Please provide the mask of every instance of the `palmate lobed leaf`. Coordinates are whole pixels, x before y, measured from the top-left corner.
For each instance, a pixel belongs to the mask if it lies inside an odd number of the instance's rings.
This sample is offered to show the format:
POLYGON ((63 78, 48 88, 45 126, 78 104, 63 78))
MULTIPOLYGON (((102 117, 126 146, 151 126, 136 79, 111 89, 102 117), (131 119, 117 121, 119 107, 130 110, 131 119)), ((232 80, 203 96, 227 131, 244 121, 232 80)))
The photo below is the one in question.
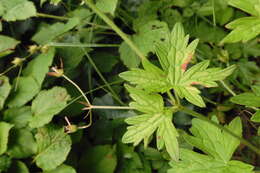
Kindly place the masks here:
POLYGON ((167 151, 173 160, 179 160, 179 150, 177 138, 178 134, 172 122, 172 110, 164 108, 164 104, 162 96, 158 94, 150 94, 143 90, 138 89, 130 87, 131 86, 126 85, 126 88, 129 90, 130 94, 134 101, 130 103, 131 107, 145 114, 140 115, 132 117, 126 119, 126 123, 132 126, 127 127, 127 131, 124 135, 122 139, 123 143, 132 143, 137 146, 143 139, 146 148, 153 133, 157 130, 157 145, 158 149, 162 149, 165 145, 167 151))
POLYGON ((188 34, 185 36, 183 28, 181 24, 177 23, 174 27, 170 35, 170 39, 166 39, 166 41, 156 45, 156 53, 158 57, 160 63, 163 70, 156 66, 152 64, 147 60, 143 60, 142 63, 144 69, 133 69, 129 71, 121 73, 119 76, 133 84, 138 88, 143 89, 148 92, 159 92, 163 93, 168 91, 174 89, 178 96, 186 99, 190 102, 200 107, 205 107, 205 104, 200 95, 200 91, 192 85, 201 85, 207 87, 216 87, 217 85, 216 81, 223 80, 232 73, 235 69, 234 65, 229 67, 225 69, 215 68, 208 68, 209 64, 209 61, 204 61, 193 66, 187 70, 187 67, 193 56, 197 45, 199 40, 195 40, 188 44, 189 38, 188 34))
MULTIPOLYGON (((202 120, 197 119, 193 119, 193 125, 191 129, 191 132, 194 136, 185 135, 184 138, 187 142, 198 148, 204 152, 209 155, 201 154, 197 153, 193 151, 185 149, 181 149, 180 154, 181 162, 171 162, 170 164, 172 168, 168 170, 168 173, 231 173, 241 172, 246 173, 253 173, 253 166, 244 163, 239 161, 234 160, 230 160, 232 156, 240 141, 229 134, 223 131, 211 124, 202 120)), ((240 118, 236 117, 226 128, 233 132, 240 137, 242 134, 242 124, 240 118)))

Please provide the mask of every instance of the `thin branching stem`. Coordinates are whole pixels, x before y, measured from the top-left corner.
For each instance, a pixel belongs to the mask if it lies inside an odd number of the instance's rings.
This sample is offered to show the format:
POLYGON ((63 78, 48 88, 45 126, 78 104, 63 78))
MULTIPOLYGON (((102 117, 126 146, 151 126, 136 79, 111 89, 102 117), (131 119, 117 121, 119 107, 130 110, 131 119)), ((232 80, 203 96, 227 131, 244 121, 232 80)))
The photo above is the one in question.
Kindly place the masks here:
POLYGON ((143 54, 139 49, 125 33, 121 31, 121 29, 117 26, 115 25, 113 21, 109 18, 101 11, 89 0, 85 0, 85 2, 88 6, 90 8, 102 19, 103 19, 105 23, 106 23, 121 37, 130 47, 130 48, 134 50, 134 51, 140 58, 142 60, 146 59, 146 58, 143 54))

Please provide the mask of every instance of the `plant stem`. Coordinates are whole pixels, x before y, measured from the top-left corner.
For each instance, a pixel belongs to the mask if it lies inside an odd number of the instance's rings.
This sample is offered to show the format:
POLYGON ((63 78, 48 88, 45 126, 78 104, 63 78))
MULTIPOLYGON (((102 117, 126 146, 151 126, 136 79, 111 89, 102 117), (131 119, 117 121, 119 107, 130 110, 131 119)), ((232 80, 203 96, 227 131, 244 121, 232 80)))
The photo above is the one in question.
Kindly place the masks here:
POLYGON ((117 44, 89 44, 73 43, 60 43, 52 42, 48 44, 48 46, 59 47, 118 47, 121 45, 117 44))
POLYGON ((123 40, 127 43, 140 58, 142 60, 146 59, 146 58, 143 54, 139 49, 124 32, 122 32, 120 28, 116 26, 112 20, 110 19, 101 11, 89 0, 85 0, 85 2, 93 11, 109 25, 123 40))
POLYGON ((114 94, 114 98, 122 105, 124 105, 124 104, 120 99, 112 88, 108 83, 105 78, 104 78, 102 74, 99 70, 90 56, 86 50, 82 48, 82 49, 84 52, 86 56, 90 63, 93 67, 101 79, 106 85, 110 91, 113 96, 114 94))
POLYGON ((37 18, 38 17, 49 18, 61 20, 69 20, 69 18, 68 17, 58 16, 48 14, 42 13, 36 13, 37 18))
POLYGON ((124 110, 128 110, 133 109, 133 108, 126 106, 104 106, 94 105, 90 105, 92 106, 83 109, 83 110, 96 109, 117 109, 118 110, 119 109, 124 110))
POLYGON ((76 87, 83 97, 89 106, 91 105, 90 102, 84 93, 79 86, 65 75, 63 73, 62 77, 63 77, 69 82, 76 87))
POLYGON ((171 100, 173 105, 176 105, 176 101, 174 97, 171 92, 172 91, 167 91, 167 94, 170 99, 171 100))
POLYGON ((232 90, 222 79, 220 82, 223 86, 232 96, 236 96, 236 93, 232 91, 232 90))
POLYGON ((260 155, 260 150, 249 142, 243 138, 240 137, 228 129, 213 121, 212 121, 203 115, 199 113, 189 109, 185 107, 181 107, 180 111, 181 111, 188 114, 198 118, 207 122, 228 133, 229 134, 240 141, 242 143, 252 150, 253 151, 259 155, 260 155))

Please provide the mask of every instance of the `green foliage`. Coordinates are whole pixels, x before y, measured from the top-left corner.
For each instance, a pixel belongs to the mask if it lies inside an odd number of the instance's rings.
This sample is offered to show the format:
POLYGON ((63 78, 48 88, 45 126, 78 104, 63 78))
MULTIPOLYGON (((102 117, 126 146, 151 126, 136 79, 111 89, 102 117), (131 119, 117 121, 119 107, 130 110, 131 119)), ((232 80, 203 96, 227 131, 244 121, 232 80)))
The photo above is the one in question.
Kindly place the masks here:
POLYGON ((51 173, 149 173, 153 172, 164 173, 241 173, 256 173, 260 165, 258 161, 260 138, 260 129, 257 124, 260 120, 260 74, 259 61, 260 51, 259 38, 260 0, 254 0, 140 0, 86 0, 78 1, 46 0, 35 1, 29 0, 0 0, 0 168, 1 173, 32 173, 36 172, 51 173))
POLYGON ((0 122, 0 133, 1 131, 0 136, 0 155, 2 155, 7 150, 8 138, 10 129, 14 126, 13 125, 5 122, 0 122))
POLYGON ((39 128, 37 133, 35 137, 36 137, 37 146, 38 150, 34 159, 36 162, 37 166, 47 171, 50 170, 57 168, 60 164, 64 162, 70 150, 71 146, 71 140, 69 136, 65 133, 64 134, 63 129, 58 127, 51 124, 47 125, 47 126, 39 128))
POLYGON ((29 126, 33 128, 40 127, 50 122, 54 115, 57 114, 66 107, 67 103, 67 102, 70 98, 70 97, 67 92, 66 89, 59 87, 55 87, 49 90, 42 90, 33 101, 31 109, 32 113, 32 118, 29 124, 29 126))
POLYGON ((245 17, 237 19, 226 25, 227 29, 232 29, 231 33, 226 36, 221 42, 224 43, 232 43, 236 42, 241 41, 245 42, 251 39, 256 37, 260 32, 259 33, 260 27, 260 1, 256 0, 228 0, 229 5, 240 9, 254 16, 250 17, 245 17))
MULTIPOLYGON (((221 130, 209 123, 198 119, 193 119, 192 126, 190 130, 194 136, 186 135, 184 137, 185 140, 192 145, 206 153, 208 155, 201 154, 185 149, 181 149, 180 156, 182 161, 178 162, 172 162, 170 163, 172 167, 167 173, 176 173, 174 172, 182 173, 209 172, 223 173, 230 172, 238 172, 253 173, 253 168, 252 166, 239 161, 234 160, 230 160, 232 156, 240 141, 236 139, 226 132, 221 131, 221 130)), ((240 136, 242 135, 242 126, 240 118, 236 118, 226 127, 236 134, 240 136)))
POLYGON ((11 89, 11 84, 10 86, 8 77, 4 76, 0 76, 1 85, 0 88, 0 94, 1 92, 0 97, 0 110, 3 109, 3 108, 5 101, 9 94, 11 89))
POLYGON ((0 3, 0 15, 4 20, 9 21, 23 20, 33 16, 36 16, 36 9, 33 2, 25 0, 10 0, 12 1, 6 0, 2 0, 0 3))
POLYGON ((16 40, 10 37, 4 36, 5 35, 0 35, 0 59, 3 55, 4 56, 9 54, 14 51, 11 50, 14 49, 19 42, 19 41, 16 40))
POLYGON ((83 172, 92 173, 92 172, 99 173, 113 173, 116 167, 117 161, 115 150, 115 148, 111 146, 107 145, 99 145, 101 146, 96 146, 88 149, 80 160, 80 165, 79 172, 83 172))
POLYGON ((39 56, 35 57, 35 59, 31 61, 30 62, 27 67, 23 70, 23 75, 22 77, 18 77, 16 81, 18 83, 15 92, 13 92, 10 99, 9 100, 8 105, 10 108, 13 107, 17 107, 22 106, 32 99, 36 94, 40 91, 42 83, 46 75, 53 60, 54 56, 54 49, 51 48, 47 53, 40 54, 39 56))

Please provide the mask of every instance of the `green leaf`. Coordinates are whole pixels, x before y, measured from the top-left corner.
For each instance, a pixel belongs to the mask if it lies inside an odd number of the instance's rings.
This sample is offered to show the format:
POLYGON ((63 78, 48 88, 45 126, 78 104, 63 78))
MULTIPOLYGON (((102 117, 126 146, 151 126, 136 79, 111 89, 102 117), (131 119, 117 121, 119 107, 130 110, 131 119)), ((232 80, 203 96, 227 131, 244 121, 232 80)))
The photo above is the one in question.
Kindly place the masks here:
POLYGON ((258 17, 244 17, 233 21, 225 26, 229 29, 232 29, 231 33, 230 33, 220 42, 223 43, 231 43, 240 42, 238 41, 246 42, 254 38, 258 35, 260 34, 260 18, 258 17))
POLYGON ((260 107, 260 96, 257 96, 253 93, 243 93, 232 97, 230 100, 232 102, 238 104, 247 106, 260 107))
MULTIPOLYGON (((168 170, 168 173, 231 173, 242 172, 249 173, 253 173, 253 166, 244 163, 239 161, 234 160, 230 160, 235 150, 239 146, 240 141, 229 134, 225 132, 211 124, 205 121, 198 119, 192 119, 192 127, 190 130, 194 136, 192 136, 185 134, 184 137, 185 140, 208 155, 202 154, 197 153, 193 151, 185 149, 181 149, 180 154, 181 161, 177 162, 169 162, 172 168, 168 170)), ((242 126, 241 121, 239 117, 236 117, 230 124, 225 127, 239 136, 242 136, 242 126)))
POLYGON ((35 137, 36 137, 37 144, 38 148, 37 154, 35 157, 36 165, 45 171, 48 171, 56 168, 65 161, 66 158, 71 148, 71 140, 68 134, 64 133, 64 132, 63 128, 59 128, 51 124, 50 124, 46 126, 38 129, 38 131, 35 137))
POLYGON ((164 92, 168 91, 171 87, 170 83, 166 80, 166 74, 160 69, 146 60, 143 60, 142 63, 144 67, 144 69, 132 69, 131 71, 127 71, 122 73, 121 72, 119 76, 124 79, 128 81, 132 84, 138 85, 136 86, 139 88, 141 88, 149 92, 164 92))
POLYGON ((2 155, 1 157, 0 155, 0 172, 3 172, 7 170, 10 166, 12 162, 11 157, 10 157, 6 155, 2 155))
POLYGON ((260 110, 259 110, 255 113, 254 113, 250 120, 256 122, 258 122, 259 124, 260 120, 260 110))
POLYGON ((61 165, 55 169, 50 171, 45 171, 42 173, 76 173, 75 169, 73 167, 63 164, 61 165))
POLYGON ((65 24, 58 22, 57 22, 54 24, 41 27, 39 31, 32 37, 32 40, 38 43, 39 44, 46 44, 53 40, 57 37, 72 29, 81 22, 80 21, 78 18, 70 18, 66 24, 65 24))
POLYGON ((11 93, 10 98, 8 103, 8 107, 12 108, 13 107, 18 107, 22 106, 32 99, 39 91, 40 89, 38 83, 33 79, 34 78, 29 76, 27 77, 19 77, 19 80, 17 77, 16 81, 17 83, 17 79, 19 81, 16 91, 11 93))
POLYGON ((18 173, 29 173, 29 169, 27 168, 26 164, 21 161, 17 160, 15 160, 14 162, 13 160, 11 167, 9 168, 7 173, 15 173, 13 172, 18 173))
MULTIPOLYGON (((209 155, 210 155, 216 159, 221 161, 226 162, 230 160, 235 150, 240 143, 240 141, 232 136, 226 132, 223 132, 222 130, 207 122, 199 119, 193 119, 192 122, 192 127, 190 130, 191 132, 194 136, 185 135, 184 138, 187 142, 203 151, 209 155)), ((242 125, 241 121, 239 117, 237 117, 227 126, 225 127, 234 133, 239 136, 242 136, 242 125)))
POLYGON ((122 138, 123 143, 133 143, 136 147, 143 139, 146 148, 148 144, 151 136, 158 128, 157 135, 157 145, 158 149, 162 149, 165 143, 167 152, 169 153, 172 159, 177 160, 179 159, 178 143, 177 138, 178 134, 175 128, 172 123, 172 111, 164 108, 164 103, 162 97, 158 94, 149 94, 142 90, 130 87, 131 86, 126 86, 131 96, 135 102, 130 102, 130 107, 131 107, 145 114, 128 118, 124 121, 128 124, 132 126, 127 127, 127 131, 122 138))
POLYGON ((238 8, 254 16, 259 16, 260 18, 260 11, 259 6, 260 8, 260 4, 259 0, 228 0, 228 4, 236 8, 238 8))
POLYGON ((25 0, 1 0, 0 5, 1 6, 3 7, 3 11, 2 14, 0 13, 2 16, 4 20, 9 21, 24 20, 30 17, 36 16, 36 9, 33 3, 33 2, 25 0))
MULTIPOLYGON (((152 20, 154 21, 150 21, 144 25, 141 25, 141 26, 137 28, 137 33, 132 36, 132 40, 137 46, 145 56, 147 56, 149 52, 155 52, 155 48, 154 43, 163 43, 168 41, 169 30, 167 24, 163 22, 156 20, 152 20)), ((121 59, 126 66, 130 68, 132 67, 136 67, 139 65, 140 61, 136 55, 124 41, 119 48, 120 56, 121 59)))
POLYGON ((11 89, 11 85, 9 83, 9 78, 5 76, 0 76, 0 84, 1 82, 0 87, 0 110, 2 110, 4 106, 5 101, 9 94, 11 89))
POLYGON ((114 173, 117 163, 117 159, 114 147, 107 145, 101 145, 93 147, 90 148, 83 154, 79 164, 79 172, 83 173, 114 173))
POLYGON ((23 76, 28 76, 32 77, 36 81, 40 88, 46 75, 49 70, 49 68, 51 65, 53 61, 55 53, 55 49, 51 48, 50 48, 47 53, 43 53, 34 58, 32 61, 31 60, 27 66, 23 71, 23 76))
POLYGON ((170 162, 171 169, 169 169, 167 173, 235 173, 239 172, 248 173, 253 173, 253 166, 250 165, 242 162, 233 160, 226 163, 222 162, 211 157, 206 155, 197 153, 190 150, 185 149, 181 149, 180 154, 182 161, 178 162, 170 162))
POLYGON ((7 149, 8 139, 10 129, 14 126, 13 125, 5 122, 0 122, 0 155, 1 155, 6 152, 7 149))
POLYGON ((138 67, 140 63, 140 59, 136 54, 129 46, 126 42, 122 42, 122 43, 119 48, 120 58, 122 60, 123 64, 127 66, 129 68, 138 67))
POLYGON ((31 61, 30 61, 28 65, 23 71, 23 76, 16 79, 16 82, 18 82, 17 89, 11 94, 11 98, 9 99, 8 106, 11 107, 18 107, 22 106, 32 99, 40 90, 41 86, 46 75, 49 70, 49 67, 52 63, 54 57, 55 51, 55 49, 51 48, 50 48, 47 53, 43 53, 36 57, 31 61))
MULTIPOLYGON (((6 55, 6 53, 8 54, 12 52, 12 51, 16 46, 16 45, 20 43, 20 42, 10 37, 4 36, 5 35, 0 35, 0 56, 1 58, 1 54, 6 55)), ((0 5, 1 7, 1 3, 0 5)))
POLYGON ((255 95, 260 97, 260 85, 255 85, 251 87, 255 95))
POLYGON ((4 115, 3 120, 10 123, 15 125, 14 128, 21 128, 26 127, 28 123, 31 119, 32 118, 31 107, 29 106, 22 106, 24 107, 13 108, 7 109, 4 113, 4 115))
POLYGON ((8 153, 11 157, 20 159, 29 157, 36 153, 37 149, 37 145, 34 138, 33 134, 27 129, 15 129, 11 131, 9 139, 8 149, 8 153))
POLYGON ((117 6, 118 0, 108 0, 110 1, 104 0, 97 0, 96 3, 96 7, 100 10, 105 13, 109 13, 114 16, 114 12, 115 12, 117 6))
POLYGON ((57 114, 66 107, 67 103, 67 102, 70 98, 65 88, 59 87, 55 87, 49 90, 42 90, 33 101, 32 103, 32 107, 31 108, 33 116, 29 124, 29 126, 33 128, 40 127, 48 123, 52 120, 53 116, 57 114))

